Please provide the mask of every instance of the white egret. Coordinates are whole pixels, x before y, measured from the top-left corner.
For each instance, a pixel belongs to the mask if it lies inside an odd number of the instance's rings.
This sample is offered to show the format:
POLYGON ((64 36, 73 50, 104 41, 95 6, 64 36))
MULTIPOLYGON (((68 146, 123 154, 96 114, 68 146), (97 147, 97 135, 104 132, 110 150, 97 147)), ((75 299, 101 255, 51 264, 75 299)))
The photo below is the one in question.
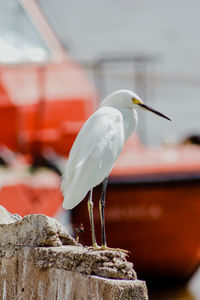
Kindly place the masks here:
POLYGON ((148 106, 133 92, 129 90, 118 90, 110 95, 100 104, 100 108, 88 119, 80 131, 71 149, 62 181, 62 190, 64 197, 63 207, 66 209, 72 209, 82 201, 89 191, 88 207, 90 223, 92 235, 92 243, 94 249, 112 249, 107 247, 106 241, 104 213, 105 199, 106 190, 108 181, 108 177, 127 140, 131 135, 135 129, 138 119, 136 109, 143 109, 148 110, 166 119, 170 120, 169 118, 148 106), (103 186, 99 204, 101 224, 101 235, 102 241, 101 248, 97 246, 94 227, 92 192, 93 188, 101 183, 103 181, 103 186))

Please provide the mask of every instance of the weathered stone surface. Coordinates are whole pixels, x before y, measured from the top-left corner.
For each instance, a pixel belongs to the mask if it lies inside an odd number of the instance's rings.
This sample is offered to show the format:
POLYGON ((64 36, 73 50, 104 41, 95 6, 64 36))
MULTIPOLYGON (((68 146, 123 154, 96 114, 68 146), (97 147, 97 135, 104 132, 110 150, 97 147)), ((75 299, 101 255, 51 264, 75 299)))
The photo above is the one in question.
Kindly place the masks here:
POLYGON ((76 245, 75 241, 69 234, 66 228, 64 227, 58 222, 54 219, 44 215, 36 214, 34 215, 26 215, 23 219, 13 222, 13 216, 10 224, 0 224, 0 247, 5 246, 3 247, 16 246, 51 246, 72 245, 76 245))
POLYGON ((107 278, 126 279, 136 279, 136 274, 133 268, 133 264, 127 261, 124 254, 119 252, 107 251, 93 251, 89 250, 85 247, 79 246, 64 246, 66 247, 46 248, 37 248, 32 252, 31 256, 36 266, 41 269, 52 268, 50 267, 60 268, 75 272, 91 275, 96 275, 107 278))
POLYGON ((11 300, 15 299, 28 300, 40 300, 44 299, 51 300, 85 300, 89 299, 93 300, 97 299, 108 300, 122 300, 126 299, 139 300, 146 300, 148 299, 146 286, 144 282, 137 280, 124 280, 108 279, 92 275, 87 275, 74 271, 67 271, 63 268, 51 267, 44 269, 38 268, 34 259, 32 261, 33 249, 29 247, 21 249, 17 249, 8 255, 1 256, 0 275, 0 294, 2 295, 2 299, 11 300))
POLYGON ((92 251, 88 248, 76 243, 73 238, 69 235, 67 229, 55 220, 43 215, 29 215, 20 220, 16 221, 13 216, 2 209, 0 212, 0 223, 5 223, 0 225, 0 291, 1 299, 11 300, 16 299, 26 300, 30 299, 35 300, 45 299, 52 300, 79 300, 92 299, 113 300, 124 299, 147 300, 148 298, 145 282, 137 280, 135 271, 132 263, 127 262, 125 254, 117 251, 92 251))

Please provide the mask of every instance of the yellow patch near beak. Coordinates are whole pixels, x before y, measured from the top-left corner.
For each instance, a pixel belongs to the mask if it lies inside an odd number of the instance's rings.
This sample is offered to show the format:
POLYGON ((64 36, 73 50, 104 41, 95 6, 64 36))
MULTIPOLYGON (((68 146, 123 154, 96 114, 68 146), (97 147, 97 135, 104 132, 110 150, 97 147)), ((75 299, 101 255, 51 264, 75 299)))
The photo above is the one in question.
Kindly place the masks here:
POLYGON ((135 98, 132 98, 132 102, 135 104, 143 104, 143 101, 135 98))

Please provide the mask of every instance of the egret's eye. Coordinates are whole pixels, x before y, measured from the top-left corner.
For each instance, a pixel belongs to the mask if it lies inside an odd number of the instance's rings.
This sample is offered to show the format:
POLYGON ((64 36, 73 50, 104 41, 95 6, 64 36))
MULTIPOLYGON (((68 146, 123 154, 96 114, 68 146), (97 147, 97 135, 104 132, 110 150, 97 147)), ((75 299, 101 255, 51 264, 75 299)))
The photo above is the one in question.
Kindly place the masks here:
POLYGON ((134 98, 131 99, 134 104, 135 104, 136 98, 132 97, 134 98))
POLYGON ((142 102, 142 101, 136 98, 132 97, 132 100, 133 104, 141 104, 142 102))

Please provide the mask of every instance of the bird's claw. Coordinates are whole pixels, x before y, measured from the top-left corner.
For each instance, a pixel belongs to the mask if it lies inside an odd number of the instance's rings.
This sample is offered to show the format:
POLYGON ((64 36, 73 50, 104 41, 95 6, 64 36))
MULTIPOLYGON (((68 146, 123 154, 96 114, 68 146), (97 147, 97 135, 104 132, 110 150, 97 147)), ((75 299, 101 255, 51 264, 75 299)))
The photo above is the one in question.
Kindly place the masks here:
POLYGON ((94 251, 103 251, 101 250, 108 251, 115 251, 122 252, 126 254, 129 254, 130 252, 129 250, 125 250, 120 248, 111 248, 105 245, 99 246, 96 244, 92 245, 94 246, 89 247, 89 250, 94 251))
POLYGON ((103 245, 103 247, 102 245, 100 250, 101 250, 116 251, 126 253, 124 254, 128 254, 131 252, 129 251, 124 249, 118 248, 111 248, 107 246, 103 245))
POLYGON ((96 251, 101 249, 100 248, 102 247, 98 246, 98 244, 94 243, 93 245, 88 247, 88 250, 92 251, 96 251))

